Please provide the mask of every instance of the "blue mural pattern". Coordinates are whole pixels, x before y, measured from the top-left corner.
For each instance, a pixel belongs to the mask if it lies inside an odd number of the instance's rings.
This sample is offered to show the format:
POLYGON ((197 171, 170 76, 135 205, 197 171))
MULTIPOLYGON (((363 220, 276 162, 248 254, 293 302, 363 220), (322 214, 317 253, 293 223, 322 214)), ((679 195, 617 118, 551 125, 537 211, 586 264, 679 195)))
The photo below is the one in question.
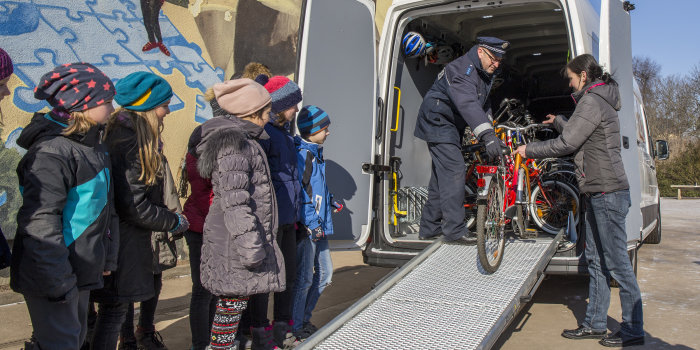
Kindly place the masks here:
MULTIPOLYGON (((185 77, 187 86, 198 90, 195 120, 201 123, 211 117, 211 108, 202 95, 208 87, 224 79, 223 69, 212 67, 202 56, 202 48, 186 39, 172 22, 161 11, 159 21, 164 43, 171 52, 170 58, 156 50, 142 52, 142 47, 148 40, 139 5, 130 0, 75 0, 60 2, 53 0, 29 0, 25 1, 0 1, 0 35, 3 47, 12 57, 16 74, 27 87, 15 87, 13 103, 22 110, 33 113, 48 105, 33 98, 35 83, 43 74, 59 64, 71 62, 88 62, 98 67, 115 81, 135 71, 148 71, 171 74, 176 70, 185 77)), ((184 109, 184 101, 175 95, 170 105, 172 111, 184 109)))

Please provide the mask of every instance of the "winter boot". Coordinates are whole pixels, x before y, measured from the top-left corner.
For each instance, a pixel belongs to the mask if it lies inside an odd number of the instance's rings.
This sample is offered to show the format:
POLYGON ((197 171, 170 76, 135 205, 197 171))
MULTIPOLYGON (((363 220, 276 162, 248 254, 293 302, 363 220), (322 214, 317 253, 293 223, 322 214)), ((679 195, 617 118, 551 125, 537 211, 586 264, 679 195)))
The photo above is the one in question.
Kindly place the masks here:
POLYGON ((273 328, 271 325, 266 327, 251 327, 252 339, 252 350, 264 350, 279 349, 274 342, 272 330, 273 328))
POLYGON ((138 349, 143 350, 167 350, 167 348, 163 342, 162 336, 157 331, 153 330, 146 330, 140 327, 138 327, 135 333, 138 349))
POLYGON ((291 328, 288 321, 275 321, 273 324, 273 336, 275 343, 279 348, 284 349, 292 349, 301 343, 296 338, 292 333, 291 328))
POLYGON ((119 343, 118 350, 138 350, 137 340, 133 336, 131 337, 126 337, 120 336, 119 339, 119 343))
POLYGON ((252 337, 250 333, 248 332, 243 332, 240 328, 236 335, 235 339, 238 343, 236 350, 250 350, 252 346, 251 337, 252 337))

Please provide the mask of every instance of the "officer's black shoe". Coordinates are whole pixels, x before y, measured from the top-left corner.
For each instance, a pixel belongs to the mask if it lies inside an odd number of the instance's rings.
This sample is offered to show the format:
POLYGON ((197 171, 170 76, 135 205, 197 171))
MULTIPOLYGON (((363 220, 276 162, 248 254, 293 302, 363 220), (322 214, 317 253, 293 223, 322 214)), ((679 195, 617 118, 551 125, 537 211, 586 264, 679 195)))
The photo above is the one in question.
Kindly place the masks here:
POLYGON ((440 235, 438 234, 439 235, 431 236, 420 236, 419 234, 419 240, 433 240, 437 239, 440 235))
POLYGON ((602 345, 608 347, 623 347, 635 345, 643 345, 645 342, 645 336, 638 336, 634 337, 626 335, 618 330, 617 332, 608 334, 603 337, 599 342, 602 345))
POLYGON ((598 331, 582 325, 576 329, 570 330, 564 330, 561 335, 566 338, 571 339, 599 339, 603 338, 606 334, 607 330, 598 331))
POLYGON ((476 235, 470 232, 467 232, 466 234, 455 240, 449 241, 447 243, 455 244, 470 245, 474 245, 477 243, 477 239, 476 235))

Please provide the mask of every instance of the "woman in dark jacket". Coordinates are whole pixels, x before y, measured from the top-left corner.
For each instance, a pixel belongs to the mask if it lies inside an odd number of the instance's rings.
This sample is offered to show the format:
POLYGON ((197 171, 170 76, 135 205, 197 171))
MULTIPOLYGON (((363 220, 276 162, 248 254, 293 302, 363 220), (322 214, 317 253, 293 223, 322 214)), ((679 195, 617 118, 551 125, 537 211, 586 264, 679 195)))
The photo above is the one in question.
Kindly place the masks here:
MULTIPOLYGON (((277 235, 277 242, 284 256, 287 290, 274 294, 273 324, 272 332, 276 345, 281 348, 290 347, 296 345, 291 329, 293 292, 296 275, 296 231, 295 226, 301 202, 300 195, 301 187, 297 172, 297 158, 294 140, 290 132, 290 126, 298 111, 297 105, 302 99, 301 89, 292 81, 284 76, 274 76, 268 79, 266 75, 259 75, 255 80, 264 85, 271 97, 271 106, 270 121, 263 127, 270 138, 258 140, 265 151, 269 164, 277 201, 279 224, 277 235)), ((252 346, 256 349, 267 336, 260 336, 270 324, 267 315, 269 296, 265 294, 251 296, 249 309, 251 318, 252 334, 252 346)))
MULTIPOLYGON (((189 139, 187 152, 185 158, 185 166, 186 176, 190 189, 190 194, 183 207, 183 213, 190 223, 190 227, 185 233, 185 238, 189 251, 192 286, 189 314, 189 319, 191 334, 192 350, 204 350, 210 344, 210 330, 216 308, 216 298, 207 289, 202 286, 200 275, 201 252, 203 241, 203 232, 204 222, 209 210, 213 196, 211 181, 200 176, 197 170, 197 146, 202 142, 202 129, 201 125, 194 129, 189 139)), ((214 116, 215 117, 226 113, 218 105, 213 96, 209 96, 214 116)))
POLYGON ((573 115, 566 121, 563 116, 549 115, 546 123, 553 123, 561 135, 556 139, 520 146, 516 151, 524 157, 535 158, 559 157, 576 152, 575 158, 579 188, 585 199, 586 209, 585 215, 586 257, 590 276, 589 301, 584 322, 576 329, 563 331, 562 336, 572 339, 599 338, 601 344, 607 346, 624 346, 644 343, 643 316, 641 294, 627 252, 627 239, 625 220, 631 203, 628 183, 621 156, 620 125, 617 112, 621 108, 619 91, 616 83, 608 73, 603 73, 602 69, 591 55, 585 54, 576 57, 566 65, 566 70, 571 86, 575 91, 572 96, 577 105, 573 115), (620 295, 622 311, 622 321, 620 330, 606 335, 607 325, 607 311, 610 300, 610 281, 613 277, 620 285, 620 295))
POLYGON ((115 91, 110 79, 92 65, 81 63, 60 65, 40 78, 41 83, 35 91, 35 97, 48 102, 54 109, 48 113, 37 113, 23 130, 16 143, 28 150, 16 168, 23 201, 17 216, 17 231, 14 241, 10 285, 14 291, 23 294, 32 323, 34 344, 25 344, 26 348, 57 349, 80 349, 87 333, 87 313, 90 290, 103 287, 103 275, 108 275, 117 269, 117 255, 119 232, 118 221, 114 210, 113 187, 110 177, 111 164, 101 137, 104 126, 113 110, 111 103, 115 91))
MULTIPOLYGON (((161 158, 161 140, 162 120, 170 112, 167 107, 173 92, 165 80, 152 73, 138 72, 129 75, 118 82, 116 100, 122 107, 111 118, 107 128, 106 140, 112 162, 115 191, 115 201, 121 235, 117 272, 105 279, 105 288, 93 292, 92 296, 99 306, 92 349, 114 349, 129 303, 157 299, 160 290, 159 275, 154 276, 151 237, 153 231, 168 231, 175 234, 184 232, 189 225, 184 216, 170 211, 164 203, 163 186, 163 162, 161 158)), ((155 333, 151 320, 149 325, 139 325, 143 328, 142 337, 155 333)))
MULTIPOLYGON (((201 126, 202 140, 197 149, 199 174, 204 178, 210 178, 213 186, 214 197, 205 222, 201 261, 201 280, 204 287, 219 298, 212 328, 210 347, 214 349, 232 349, 241 313, 246 308, 249 295, 283 291, 285 287, 284 262, 275 238, 278 225, 277 205, 266 155, 257 140, 268 137, 263 128, 268 119, 270 95, 262 86, 250 79, 236 79, 214 85, 213 90, 217 103, 227 114, 209 120, 201 126)), ((272 348, 271 339, 267 347, 272 348)))

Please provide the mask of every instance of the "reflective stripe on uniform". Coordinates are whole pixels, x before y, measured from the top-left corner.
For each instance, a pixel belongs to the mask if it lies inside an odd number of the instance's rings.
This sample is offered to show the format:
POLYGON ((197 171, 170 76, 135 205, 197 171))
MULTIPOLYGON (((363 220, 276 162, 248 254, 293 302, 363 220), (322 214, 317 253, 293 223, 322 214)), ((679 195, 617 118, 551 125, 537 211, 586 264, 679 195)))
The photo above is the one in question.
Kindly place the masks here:
POLYGON ((473 132, 477 137, 482 133, 490 129, 494 129, 493 128, 490 123, 482 123, 475 128, 474 127, 473 132))

